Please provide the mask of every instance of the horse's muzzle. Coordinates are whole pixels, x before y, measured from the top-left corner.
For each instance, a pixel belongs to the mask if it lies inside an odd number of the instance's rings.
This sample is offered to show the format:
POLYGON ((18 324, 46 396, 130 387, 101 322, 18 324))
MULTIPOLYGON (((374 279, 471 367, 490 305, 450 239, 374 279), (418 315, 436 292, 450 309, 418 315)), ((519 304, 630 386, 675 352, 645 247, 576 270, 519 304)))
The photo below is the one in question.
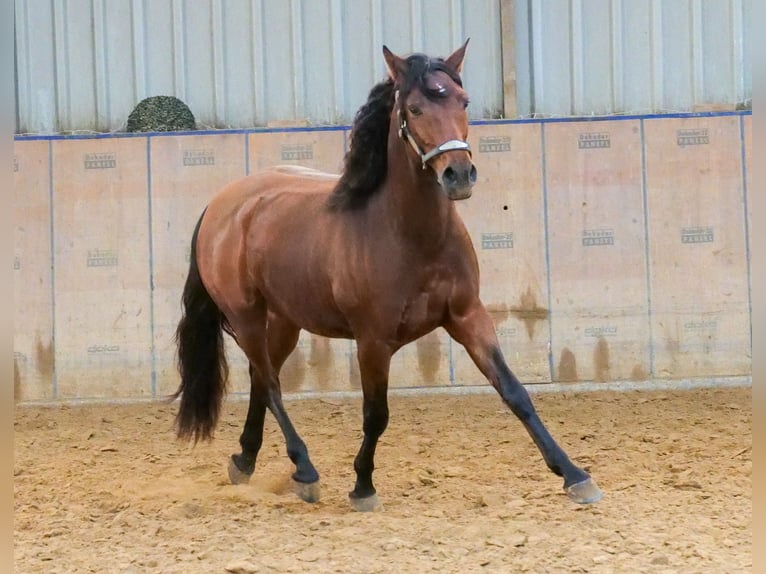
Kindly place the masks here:
POLYGON ((475 166, 471 161, 466 163, 452 164, 446 167, 439 178, 439 182, 450 200, 460 200, 469 198, 472 194, 472 189, 477 180, 477 171, 475 166))

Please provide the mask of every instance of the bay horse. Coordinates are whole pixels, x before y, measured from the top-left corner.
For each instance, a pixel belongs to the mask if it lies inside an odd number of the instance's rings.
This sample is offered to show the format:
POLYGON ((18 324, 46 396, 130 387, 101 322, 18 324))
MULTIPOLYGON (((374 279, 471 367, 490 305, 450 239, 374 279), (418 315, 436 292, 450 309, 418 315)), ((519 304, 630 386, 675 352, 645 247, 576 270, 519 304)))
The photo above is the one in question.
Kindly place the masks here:
POLYGON ((231 483, 246 483, 252 474, 262 441, 266 408, 273 414, 284 435, 288 456, 295 466, 293 479, 297 494, 309 503, 319 499, 319 475, 282 402, 279 377, 281 367, 296 346, 301 328, 320 336, 356 339, 363 399, 363 441, 353 463, 357 481, 348 496, 354 510, 373 510, 380 505, 372 479, 376 446, 389 421, 387 395, 390 360, 398 349, 441 326, 465 348, 478 368, 525 427, 551 471, 564 479, 563 489, 573 501, 584 504, 599 501, 603 493, 587 473, 572 462, 546 429, 524 388, 503 359, 492 320, 479 297, 479 268, 472 242, 453 202, 470 197, 477 175, 468 142, 467 94, 460 78, 467 42, 443 60, 416 53, 403 58, 382 47, 389 77, 371 89, 367 102, 358 110, 352 127, 350 144, 339 177, 306 168, 278 166, 230 183, 213 196, 198 222, 192 236, 190 266, 182 296, 183 312, 176 333, 180 385, 171 399, 181 398, 175 423, 178 439, 212 440, 226 388, 228 372, 222 333, 232 336, 249 360, 250 390, 249 407, 240 440, 241 452, 230 457, 228 472, 231 483))

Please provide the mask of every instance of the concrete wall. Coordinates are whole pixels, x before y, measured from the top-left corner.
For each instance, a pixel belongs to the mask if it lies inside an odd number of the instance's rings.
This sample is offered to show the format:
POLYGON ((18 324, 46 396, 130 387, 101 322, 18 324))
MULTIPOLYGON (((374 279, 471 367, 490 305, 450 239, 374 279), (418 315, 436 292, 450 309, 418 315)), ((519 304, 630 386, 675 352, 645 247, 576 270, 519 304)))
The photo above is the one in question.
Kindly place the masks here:
MULTIPOLYGON (((752 148, 751 114, 703 114, 585 121, 478 122, 471 126, 470 139, 481 180, 472 199, 457 205, 471 233, 481 265, 482 298, 494 318, 504 354, 521 380, 528 383, 683 379, 750 375, 751 371, 748 191, 752 148)), ((292 162, 338 172, 346 144, 347 128, 338 128, 75 138, 17 138, 15 144, 15 357, 17 397, 22 401, 153 397, 167 395, 176 389, 173 334, 180 315, 180 296, 188 265, 191 232, 208 199, 226 182, 269 165, 292 162)), ((441 329, 402 349, 392 361, 391 387, 486 384, 463 349, 441 329)), ((285 392, 359 389, 354 342, 326 339, 303 332, 298 347, 285 366, 282 381, 285 392)), ((248 392, 246 360, 232 342, 228 342, 233 392, 248 392)))

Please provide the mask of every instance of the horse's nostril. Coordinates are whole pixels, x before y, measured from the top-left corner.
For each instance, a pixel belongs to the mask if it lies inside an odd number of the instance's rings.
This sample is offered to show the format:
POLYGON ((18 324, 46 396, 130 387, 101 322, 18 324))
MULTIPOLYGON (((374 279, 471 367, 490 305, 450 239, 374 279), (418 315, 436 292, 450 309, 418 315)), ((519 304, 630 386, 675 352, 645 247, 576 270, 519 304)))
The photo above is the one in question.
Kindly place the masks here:
POLYGON ((443 171, 443 182, 449 186, 454 186, 457 182, 457 174, 452 167, 448 167, 443 171))
POLYGON ((469 176, 469 180, 471 185, 475 184, 477 180, 477 170, 474 164, 473 166, 472 164, 469 176))

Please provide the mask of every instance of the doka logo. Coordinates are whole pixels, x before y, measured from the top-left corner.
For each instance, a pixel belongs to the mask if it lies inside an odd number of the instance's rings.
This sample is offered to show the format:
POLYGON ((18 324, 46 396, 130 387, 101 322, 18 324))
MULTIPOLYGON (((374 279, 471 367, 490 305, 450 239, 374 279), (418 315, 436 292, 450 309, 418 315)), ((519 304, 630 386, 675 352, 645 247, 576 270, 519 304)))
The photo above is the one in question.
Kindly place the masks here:
POLYGON ((116 153, 112 152, 105 152, 101 153, 87 153, 84 157, 84 169, 107 169, 116 168, 117 164, 116 153))
POLYGON ((714 231, 712 227, 693 227, 689 228, 681 228, 681 241, 683 244, 710 243, 714 242, 714 231))
POLYGON ((292 161, 309 160, 313 159, 313 144, 283 144, 281 147, 281 160, 292 161))
POLYGON ((183 155, 183 166, 196 166, 215 165, 215 151, 211 149, 198 149, 196 150, 184 150, 183 155))
POLYGON ((110 345, 106 344, 102 345, 95 344, 88 347, 87 349, 87 353, 93 355, 112 355, 120 352, 120 348, 119 345, 110 345))
POLYGON ((481 238, 481 249, 509 249, 513 248, 513 232, 504 232, 502 233, 482 233, 481 238))
POLYGON ((13 170, 14 172, 18 172, 19 170, 19 164, 17 156, 14 155, 13 158, 13 170))
POLYGON ((20 270, 21 268, 21 261, 19 256, 15 254, 14 259, 14 264, 13 266, 14 270, 20 270))
POLYGON ((515 336, 517 331, 515 327, 496 326, 496 332, 497 336, 503 338, 505 337, 510 338, 515 336))
POLYGON ((688 321, 684 323, 683 327, 685 331, 692 332, 708 332, 717 330, 717 320, 701 320, 699 321, 688 321))
POLYGON ((579 149, 610 148, 610 133, 602 133, 590 132, 588 133, 580 133, 578 137, 578 145, 579 149))
POLYGON ((676 142, 678 146, 683 147, 691 145, 702 145, 709 144, 709 134, 707 128, 702 128, 700 129, 680 129, 676 131, 676 142))
POLYGON ((611 229, 595 229, 591 230, 582 230, 582 246, 586 247, 614 245, 614 231, 611 229))
POLYGON ((602 337, 612 337, 617 335, 618 329, 616 326, 605 326, 595 327, 591 326, 584 329, 584 335, 587 337, 599 338, 602 337))
POLYGON ((88 250, 87 254, 86 265, 88 267, 113 267, 118 266, 118 252, 111 250, 93 249, 95 250, 88 250))
POLYGON ((507 136, 487 136, 479 138, 479 152, 482 153, 511 152, 511 138, 507 136))

